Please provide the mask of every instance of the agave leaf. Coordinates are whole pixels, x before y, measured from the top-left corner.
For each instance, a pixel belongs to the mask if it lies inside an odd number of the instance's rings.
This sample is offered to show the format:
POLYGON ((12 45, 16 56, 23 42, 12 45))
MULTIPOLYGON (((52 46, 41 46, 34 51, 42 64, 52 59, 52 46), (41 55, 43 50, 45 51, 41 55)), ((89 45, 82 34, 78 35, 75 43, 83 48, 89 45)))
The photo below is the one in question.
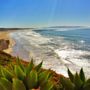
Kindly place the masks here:
POLYGON ((0 90, 5 90, 3 86, 0 84, 0 90))
POLYGON ((68 68, 68 74, 71 81, 72 82, 74 82, 74 76, 68 68))
POLYGON ((13 89, 11 90, 26 90, 25 86, 21 80, 17 79, 14 78, 13 81, 13 89))
POLYGON ((85 75, 83 71, 83 69, 82 67, 79 74, 82 81, 85 82, 85 75))
POLYGON ((9 64, 9 70, 10 68, 13 72, 14 68, 14 64, 12 63, 9 64))
POLYGON ((44 62, 42 62, 36 66, 35 69, 37 71, 39 71, 42 66, 42 63, 44 62))
POLYGON ((25 68, 23 64, 22 65, 18 56, 16 60, 17 63, 24 72, 25 70, 25 68))
POLYGON ((1 73, 2 67, 0 64, 0 78, 2 75, 2 71, 1 73))
POLYGON ((90 83, 85 83, 83 87, 83 90, 90 90, 90 83))
POLYGON ((86 83, 90 83, 90 79, 89 78, 86 82, 86 83))
POLYGON ((32 89, 38 87, 38 75, 36 71, 34 70, 32 70, 28 75, 26 78, 26 85, 28 89, 32 89))
POLYGON ((75 87, 73 83, 68 79, 63 77, 62 78, 61 76, 60 81, 63 86, 65 90, 74 90, 74 86, 75 87))
POLYGON ((81 79, 77 73, 75 75, 74 83, 77 89, 80 89, 81 88, 83 83, 81 79))
POLYGON ((13 75, 14 77, 13 73, 11 73, 8 69, 4 68, 2 68, 1 73, 2 71, 2 76, 8 79, 8 80, 12 81, 13 75))
POLYGON ((31 61, 28 65, 26 69, 26 75, 28 75, 30 73, 34 66, 33 61, 33 59, 31 59, 31 61))
POLYGON ((19 78, 17 79, 24 80, 25 76, 25 74, 22 69, 18 66, 17 67, 16 64, 14 69, 16 76, 19 78))
MULTIPOLYGON (((12 90, 12 83, 5 78, 0 78, 0 83, 3 87, 4 90, 12 90)), ((2 88, 2 87, 1 86, 1 88, 2 88)), ((0 88, 0 90, 1 90, 1 89, 0 88)))
POLYGON ((51 77, 50 72, 46 71, 43 71, 43 72, 39 74, 39 81, 40 85, 44 85, 51 77))
POLYGON ((40 86, 40 89, 43 90, 52 90, 54 86, 53 82, 49 81, 48 81, 42 86, 40 86))

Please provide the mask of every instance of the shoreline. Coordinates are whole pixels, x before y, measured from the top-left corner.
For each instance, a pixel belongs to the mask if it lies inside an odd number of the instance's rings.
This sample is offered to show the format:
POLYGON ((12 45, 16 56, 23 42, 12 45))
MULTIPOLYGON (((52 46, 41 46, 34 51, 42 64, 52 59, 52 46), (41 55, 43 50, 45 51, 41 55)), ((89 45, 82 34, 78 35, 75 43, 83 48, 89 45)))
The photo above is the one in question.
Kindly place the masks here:
MULTIPOLYGON (((10 40, 10 44, 8 49, 3 51, 6 51, 4 52, 11 54, 11 55, 16 57, 19 56, 19 58, 20 58, 25 61, 29 62, 30 61, 30 57, 33 57, 35 64, 37 64, 43 60, 43 68, 48 69, 54 70, 56 73, 61 74, 65 76, 67 76, 66 70, 67 72, 67 67, 69 67, 73 72, 76 71, 78 72, 79 71, 81 67, 78 65, 79 61, 77 59, 77 62, 74 62, 75 61, 73 58, 74 65, 70 60, 67 60, 59 57, 56 57, 59 55, 54 55, 57 53, 53 53, 52 48, 43 47, 42 45, 42 49, 36 46, 31 45, 33 44, 28 43, 28 39, 26 39, 23 37, 19 37, 20 35, 23 36, 23 35, 22 31, 18 32, 16 29, 14 32, 10 30, 11 31, 4 31, 0 33, 4 33, 2 34, 2 38, 4 35, 4 38, 10 40), (76 67, 77 66, 79 67, 76 67)), ((29 39, 36 38, 35 33, 33 37, 32 35, 32 32, 30 33, 31 37, 29 36, 29 39)), ((85 74, 86 72, 87 76, 89 75, 88 70, 87 71, 85 66, 84 70, 85 68, 85 74)), ((63 55, 62 52, 61 55, 63 55)), ((26 34, 28 35, 30 34, 26 34)))
POLYGON ((12 54, 13 50, 13 46, 15 45, 15 41, 10 37, 10 33, 14 31, 0 31, 0 39, 9 40, 10 41, 9 48, 4 50, 3 51, 9 54, 12 54))
MULTIPOLYGON (((20 56, 18 57, 24 60, 24 61, 29 62, 30 60, 30 56, 29 55, 30 53, 28 51, 24 50, 24 49, 21 44, 20 46, 18 42, 16 41, 18 40, 16 40, 11 36, 13 35, 9 35, 15 32, 17 32, 17 30, 6 30, 8 31, 4 30, 6 31, 0 31, 0 39, 9 40, 10 42, 8 49, 3 50, 3 52, 4 52, 13 56, 17 57, 20 56), (22 50, 22 48, 23 48, 23 49, 22 50)), ((19 31, 19 30, 18 29, 18 31, 19 31)))

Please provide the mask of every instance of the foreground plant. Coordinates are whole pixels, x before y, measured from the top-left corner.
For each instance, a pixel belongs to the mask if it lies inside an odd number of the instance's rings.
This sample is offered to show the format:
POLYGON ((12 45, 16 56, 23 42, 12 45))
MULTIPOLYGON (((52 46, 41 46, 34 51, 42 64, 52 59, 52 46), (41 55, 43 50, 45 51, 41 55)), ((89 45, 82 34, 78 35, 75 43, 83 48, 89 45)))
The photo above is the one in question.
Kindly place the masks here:
POLYGON ((80 71, 80 73, 72 74, 70 70, 68 68, 68 72, 69 78, 65 78, 65 77, 61 75, 62 76, 58 77, 58 73, 56 76, 58 80, 60 78, 60 80, 61 81, 57 80, 53 81, 54 78, 55 80, 55 73, 50 70, 45 70, 41 69, 42 65, 42 62, 36 66, 34 65, 33 60, 33 58, 29 64, 25 64, 25 63, 23 64, 21 63, 19 58, 17 58, 16 62, 4 67, 2 66, 0 66, 0 90, 90 90, 90 79, 87 80, 85 77, 83 70, 82 68, 80 71))
POLYGON ((21 63, 19 59, 17 57, 17 61, 16 65, 12 65, 8 68, 5 68, 1 66, 0 69, 0 90, 31 90, 40 88, 38 89, 43 90, 53 90, 53 87, 54 85, 51 80, 52 76, 50 72, 48 70, 46 71, 41 70, 42 62, 36 66, 34 66, 33 61, 32 59, 31 62, 26 66, 22 64, 21 63))
POLYGON ((85 77, 85 75, 82 68, 80 71, 80 73, 75 72, 77 73, 75 74, 74 76, 68 68, 68 71, 69 79, 64 77, 60 78, 60 81, 62 85, 62 90, 90 90, 90 79, 87 80, 85 77))

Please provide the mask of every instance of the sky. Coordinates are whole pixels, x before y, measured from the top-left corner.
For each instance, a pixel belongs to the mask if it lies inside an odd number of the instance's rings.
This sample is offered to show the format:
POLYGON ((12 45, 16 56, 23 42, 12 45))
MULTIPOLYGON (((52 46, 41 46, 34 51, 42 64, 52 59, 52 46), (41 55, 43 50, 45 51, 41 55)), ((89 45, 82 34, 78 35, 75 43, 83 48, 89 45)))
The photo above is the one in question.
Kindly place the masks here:
POLYGON ((90 26, 90 0, 0 0, 0 27, 40 27, 53 26, 70 25, 68 26, 73 25, 86 26, 90 26))

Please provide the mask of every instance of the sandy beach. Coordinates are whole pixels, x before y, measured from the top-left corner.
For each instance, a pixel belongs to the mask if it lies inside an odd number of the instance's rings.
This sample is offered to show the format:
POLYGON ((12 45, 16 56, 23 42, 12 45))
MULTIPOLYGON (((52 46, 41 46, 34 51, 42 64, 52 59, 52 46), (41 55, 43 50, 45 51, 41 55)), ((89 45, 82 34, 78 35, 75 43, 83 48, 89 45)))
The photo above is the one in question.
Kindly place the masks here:
MULTIPOLYGON (((89 46, 85 47, 85 43, 83 43, 82 44, 81 39, 77 34, 78 30, 74 30, 74 32, 73 34, 73 30, 72 30, 72 35, 74 35, 78 37, 78 39, 74 37, 74 38, 70 35, 70 36, 69 38, 68 36, 66 41, 64 38, 65 37, 60 37, 62 31, 52 30, 44 30, 38 31, 32 30, 28 30, 24 29, 26 30, 18 30, 12 31, 14 30, 5 31, 1 31, 0 34, 0 39, 3 39, 10 40, 10 44, 8 49, 3 51, 17 57, 18 56, 22 59, 26 61, 30 61, 30 58, 33 57, 35 65, 36 64, 37 64, 43 60, 43 68, 50 69, 51 69, 57 72, 57 73, 64 74, 62 75, 67 76, 67 67, 69 67, 73 72, 75 71, 79 71, 82 66, 84 67, 84 69, 86 76, 89 76, 90 74, 90 64, 89 60, 90 56, 90 52, 87 51, 87 47, 89 51, 89 46), (76 39, 78 42, 78 43, 70 41, 71 38, 76 39), (73 44, 75 48, 77 49, 73 48, 73 44), (79 46, 81 46, 80 49, 79 48, 78 50, 79 46), (69 39, 69 41, 68 42, 68 37, 69 39), (86 48, 86 52, 85 50, 86 48)), ((84 30, 81 29, 79 34, 84 38, 82 40, 86 39, 89 43, 90 38, 88 41, 83 35, 84 31, 86 32, 86 29, 84 30)), ((65 31, 64 30, 63 35, 64 33, 66 37, 67 35, 65 32, 71 32, 71 31, 65 31)), ((90 37, 88 34, 90 33, 89 29, 88 32, 86 35, 86 36, 90 37)))
POLYGON ((10 36, 11 31, 0 31, 0 39, 10 40, 8 41, 10 41, 9 48, 3 51, 10 54, 12 53, 12 47, 14 46, 15 42, 14 41, 10 36))

